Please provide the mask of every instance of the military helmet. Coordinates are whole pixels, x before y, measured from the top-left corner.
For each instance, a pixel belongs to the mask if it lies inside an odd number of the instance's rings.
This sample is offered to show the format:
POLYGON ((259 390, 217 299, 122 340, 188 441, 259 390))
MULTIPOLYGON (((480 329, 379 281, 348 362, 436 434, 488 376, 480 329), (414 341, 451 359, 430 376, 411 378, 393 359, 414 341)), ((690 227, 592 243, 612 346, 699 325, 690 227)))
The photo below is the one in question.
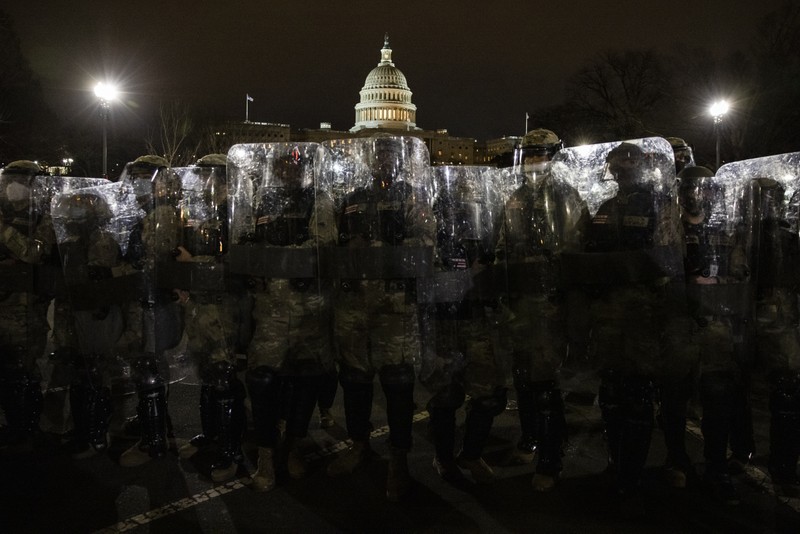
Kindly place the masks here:
POLYGON ((16 160, 5 166, 2 170, 2 174, 11 174, 35 176, 42 173, 42 169, 36 162, 28 160, 16 160))
POLYGON ((90 221, 98 223, 110 220, 112 217, 112 212, 106 200, 94 192, 88 191, 60 197, 55 201, 52 211, 53 216, 71 222, 83 222, 90 221))
POLYGON ((712 178, 715 174, 712 170, 704 166, 695 166, 693 167, 688 167, 682 170, 678 175, 681 186, 685 184, 695 183, 704 178, 712 178))
POLYGON ((683 138, 675 137, 666 137, 666 139, 670 144, 673 150, 688 149, 690 147, 683 138))
POLYGON ((213 154, 208 154, 198 159, 195 166, 205 167, 209 167, 218 166, 225 167, 227 164, 227 155, 219 153, 211 153, 213 154))
POLYGON ((634 161, 642 161, 644 158, 644 153, 642 149, 635 144, 628 142, 622 142, 609 152, 606 158, 606 162, 610 164, 612 162, 629 160, 634 161))
POLYGON ((169 167, 169 162, 163 157, 155 155, 145 155, 137 158, 129 165, 130 169, 130 174, 137 174, 150 173, 151 175, 159 169, 169 167))
POLYGON ((667 137, 666 139, 670 144, 673 150, 676 168, 676 172, 679 173, 685 168, 690 167, 695 165, 693 151, 690 145, 688 145, 684 139, 676 137, 667 137))

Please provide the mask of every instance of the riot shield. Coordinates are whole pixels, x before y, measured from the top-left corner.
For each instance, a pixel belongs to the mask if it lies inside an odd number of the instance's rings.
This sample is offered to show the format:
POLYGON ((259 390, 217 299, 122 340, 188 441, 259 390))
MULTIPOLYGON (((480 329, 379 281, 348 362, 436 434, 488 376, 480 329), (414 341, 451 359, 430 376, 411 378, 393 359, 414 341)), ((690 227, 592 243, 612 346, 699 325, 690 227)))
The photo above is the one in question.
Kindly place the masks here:
POLYGON ((718 179, 731 183, 744 184, 747 188, 746 202, 742 209, 744 223, 752 225, 750 252, 750 265, 756 284, 756 313, 759 344, 768 344, 760 350, 771 366, 789 366, 800 368, 798 341, 796 327, 800 320, 796 294, 800 285, 797 264, 800 259, 800 244, 798 240, 798 227, 800 206, 800 153, 789 153, 730 163, 722 166, 717 173, 718 179))
POLYGON ((229 272, 245 281, 253 297, 253 316, 257 318, 248 354, 248 367, 266 366, 293 375, 318 374, 331 370, 333 363, 330 340, 330 282, 319 278, 320 251, 335 244, 336 234, 334 211, 329 185, 320 167, 326 151, 317 143, 236 144, 228 153, 231 241, 229 255, 229 272))
POLYGON ((490 391, 481 394, 491 394, 495 385, 505 382, 497 369, 487 314, 491 314, 497 299, 493 269, 498 224, 502 207, 501 191, 506 173, 492 167, 476 166, 439 166, 432 168, 434 192, 433 212, 436 222, 436 234, 437 260, 433 277, 425 279, 429 284, 418 283, 419 301, 427 303, 422 317, 423 359, 420 379, 434 394, 463 375, 468 359, 470 368, 483 378, 467 377, 469 386, 486 383, 490 391))
POLYGON ((674 157, 670 144, 664 138, 645 138, 634 140, 573 147, 561 150, 553 159, 552 174, 575 189, 586 204, 592 219, 584 239, 586 254, 572 255, 562 264, 562 276, 572 283, 610 285, 643 281, 683 279, 683 268, 681 244, 682 238, 679 226, 674 157))
POLYGON ((726 171, 713 176, 696 167, 682 172, 678 189, 682 225, 686 248, 685 266, 686 288, 690 314, 703 325, 711 317, 738 317, 743 321, 749 316, 752 303, 752 287, 750 283, 752 230, 751 210, 747 209, 747 191, 749 187, 749 179, 726 171))
POLYGON ((323 256, 323 276, 341 279, 416 279, 431 276, 433 265, 434 221, 431 208, 434 192, 429 170, 429 157, 427 149, 421 140, 413 137, 378 135, 372 137, 327 142, 330 155, 325 164, 325 172, 331 174, 332 188, 339 217, 338 248, 323 256))

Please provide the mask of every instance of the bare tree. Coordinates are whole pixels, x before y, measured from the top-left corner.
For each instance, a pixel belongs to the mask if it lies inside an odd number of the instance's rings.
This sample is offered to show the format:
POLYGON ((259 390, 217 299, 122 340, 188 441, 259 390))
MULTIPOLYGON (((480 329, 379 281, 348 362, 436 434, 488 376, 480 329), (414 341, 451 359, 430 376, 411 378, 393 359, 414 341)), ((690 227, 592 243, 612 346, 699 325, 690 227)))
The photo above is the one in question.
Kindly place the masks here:
POLYGON ((190 147, 194 124, 190 107, 184 102, 176 100, 161 104, 159 112, 159 128, 157 132, 150 132, 145 142, 149 153, 162 155, 172 166, 180 166, 190 164, 196 155, 194 146, 190 147))
POLYGON ((593 62, 587 65, 571 78, 568 85, 568 104, 578 110, 601 136, 615 139, 645 135, 653 132, 653 118, 658 107, 664 100, 667 93, 668 81, 661 56, 652 50, 618 52, 610 51, 599 54, 593 62))

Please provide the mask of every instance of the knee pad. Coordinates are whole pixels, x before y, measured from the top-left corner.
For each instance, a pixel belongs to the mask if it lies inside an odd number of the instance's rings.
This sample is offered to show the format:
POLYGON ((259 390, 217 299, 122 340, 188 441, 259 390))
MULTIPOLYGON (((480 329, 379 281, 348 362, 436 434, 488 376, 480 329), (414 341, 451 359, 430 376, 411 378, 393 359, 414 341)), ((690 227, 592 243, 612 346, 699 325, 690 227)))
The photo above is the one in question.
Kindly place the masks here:
POLYGON ((158 362, 154 356, 145 356, 137 358, 134 362, 133 367, 136 376, 137 386, 140 391, 144 391, 154 389, 166 387, 166 383, 159 370, 158 362))
POLYGON ((202 373, 203 385, 210 386, 220 393, 229 392, 232 388, 233 384, 236 380, 236 370, 234 365, 226 361, 216 361, 207 365, 202 373))

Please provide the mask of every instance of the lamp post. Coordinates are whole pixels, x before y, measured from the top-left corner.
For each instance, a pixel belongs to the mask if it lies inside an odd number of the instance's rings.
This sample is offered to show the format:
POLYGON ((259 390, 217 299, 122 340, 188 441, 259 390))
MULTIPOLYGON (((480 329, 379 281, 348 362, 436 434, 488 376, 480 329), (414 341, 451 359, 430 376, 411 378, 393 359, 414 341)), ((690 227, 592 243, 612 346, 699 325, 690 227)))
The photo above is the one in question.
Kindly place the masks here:
POLYGON ((720 124, 724 115, 728 112, 729 108, 728 102, 724 100, 720 100, 715 102, 710 106, 709 111, 713 118, 716 141, 716 168, 720 168, 720 124))
POLYGON ((110 102, 116 99, 118 93, 116 88, 112 85, 100 82, 95 85, 94 91, 100 102, 103 137, 103 155, 102 164, 103 176, 107 177, 107 124, 110 105, 110 102))

